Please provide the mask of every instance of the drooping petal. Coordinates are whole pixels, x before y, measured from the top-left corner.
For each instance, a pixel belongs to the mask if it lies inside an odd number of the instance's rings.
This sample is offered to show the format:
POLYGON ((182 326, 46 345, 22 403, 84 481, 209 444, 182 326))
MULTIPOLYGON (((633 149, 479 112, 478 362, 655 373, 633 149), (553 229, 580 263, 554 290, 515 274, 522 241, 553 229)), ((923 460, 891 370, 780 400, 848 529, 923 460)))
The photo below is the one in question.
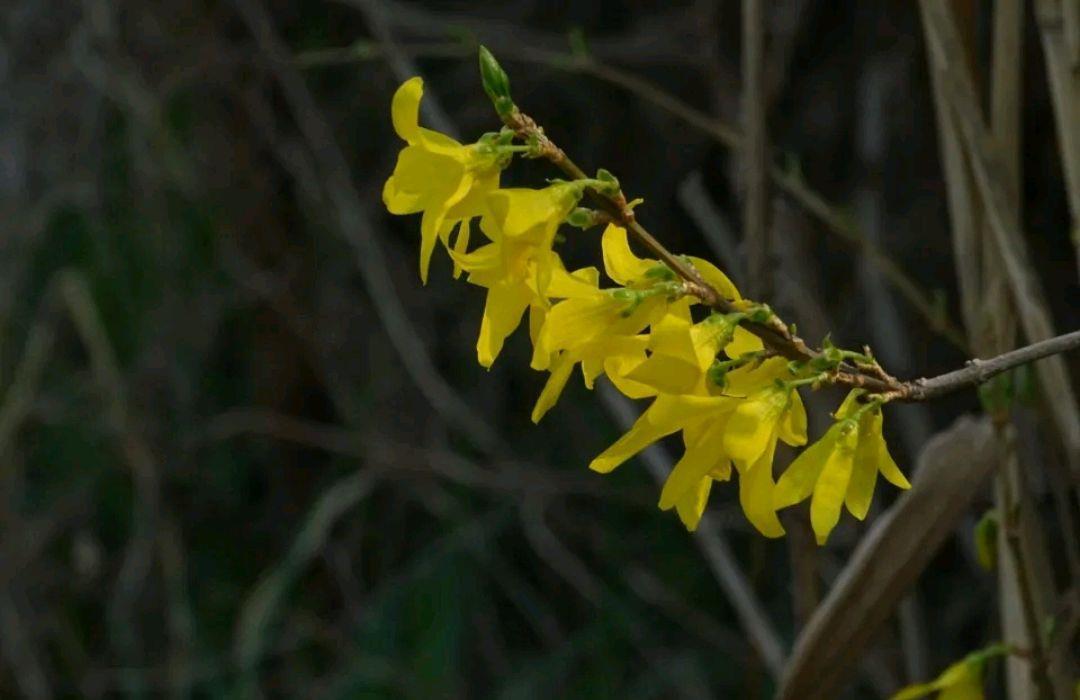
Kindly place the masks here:
POLYGON ((565 352, 560 354, 552 364, 549 377, 533 409, 531 418, 534 423, 538 423, 542 418, 555 404, 563 391, 576 363, 576 359, 569 353, 565 352))
POLYGON ((419 124, 419 107, 423 92, 423 79, 417 76, 405 81, 396 91, 392 99, 391 113, 394 130, 400 138, 411 144, 418 140, 419 124))
POLYGON ((822 545, 838 522, 851 476, 855 449, 858 437, 857 425, 852 420, 841 423, 840 433, 834 447, 825 463, 815 486, 811 503, 811 523, 818 544, 822 545))
POLYGON ((864 389, 855 388, 850 391, 836 411, 832 414, 838 421, 849 417, 859 408, 858 397, 865 393, 864 389))
POLYGON ((684 430, 685 451, 682 457, 675 465, 664 484, 658 506, 663 510, 668 510, 681 501, 688 492, 696 488, 720 463, 729 461, 723 450, 723 434, 726 422, 722 417, 707 422, 695 429, 684 430))
MULTIPOLYGON (((783 536, 785 531, 776 514, 776 510, 773 506, 773 493, 775 486, 772 474, 772 465, 775 451, 776 439, 771 439, 758 459, 748 467, 741 467, 739 477, 739 493, 740 503, 747 518, 756 529, 767 537, 774 538, 783 536)), ((739 467, 741 463, 736 460, 735 465, 739 467)))
MULTIPOLYGON (((457 255, 462 256, 467 253, 471 235, 471 228, 470 219, 460 219, 457 230, 457 235, 452 249, 457 255)), ((454 263, 453 276, 456 280, 462 274, 463 270, 459 262, 455 258, 454 263)))
POLYGON ((778 428, 778 435, 781 440, 790 446, 800 446, 807 443, 807 418, 804 405, 797 389, 792 389, 790 393, 790 403, 781 418, 778 428))
POLYGON ((933 681, 909 686, 902 689, 892 696, 890 700, 915 700, 936 691, 941 691, 937 700, 985 700, 982 684, 982 665, 969 657, 952 664, 933 681))
POLYGON ((431 257, 436 243, 443 236, 443 231, 448 229, 444 226, 447 211, 455 198, 459 198, 467 192, 472 182, 472 176, 465 172, 457 184, 457 189, 449 194, 446 199, 440 202, 432 202, 424 211, 421 222, 420 274, 422 282, 426 284, 428 277, 431 257))
POLYGON ((712 484, 712 479, 702 478, 694 487, 685 492, 676 505, 677 512, 681 520, 688 531, 692 532, 696 530, 707 506, 708 499, 712 484))
POLYGON ((526 286, 519 284, 493 286, 488 292, 477 347, 478 361, 481 366, 490 367, 500 352, 506 339, 518 325, 525 310, 529 305, 531 294, 526 286))
POLYGON ((787 468, 778 481, 774 496, 774 504, 777 509, 788 507, 809 498, 820 475, 839 438, 839 424, 835 424, 821 438, 798 455, 787 468))
POLYGON ((698 413, 700 406, 681 400, 685 397, 660 395, 638 419, 627 433, 593 460, 589 466, 592 470, 603 473, 609 472, 652 443, 686 426, 703 419, 698 413))
POLYGON ((544 305, 532 303, 529 308, 529 324, 530 340, 533 346, 533 351, 530 361, 530 368, 541 371, 549 369, 556 352, 545 345, 542 333, 542 329, 546 322, 549 309, 544 305))
MULTIPOLYGON (((864 414, 859 422, 859 437, 855 452, 851 478, 845 497, 845 504, 849 512, 857 519, 863 520, 868 512, 876 484, 879 467, 880 444, 872 436, 874 418, 872 414, 864 414)), ((877 410, 878 421, 881 413, 877 410)), ((877 431, 880 435, 880 424, 877 431)))
POLYGON ((630 249, 626 229, 609 223, 602 236, 602 245, 603 259, 606 273, 613 281, 623 286, 630 286, 634 283, 645 278, 647 272, 652 268, 657 265, 657 261, 638 258, 630 249))
POLYGON ((876 424, 876 435, 874 438, 879 446, 878 465, 879 470, 884 478, 895 486, 901 489, 910 489, 911 485, 892 457, 883 436, 881 426, 880 414, 876 424))

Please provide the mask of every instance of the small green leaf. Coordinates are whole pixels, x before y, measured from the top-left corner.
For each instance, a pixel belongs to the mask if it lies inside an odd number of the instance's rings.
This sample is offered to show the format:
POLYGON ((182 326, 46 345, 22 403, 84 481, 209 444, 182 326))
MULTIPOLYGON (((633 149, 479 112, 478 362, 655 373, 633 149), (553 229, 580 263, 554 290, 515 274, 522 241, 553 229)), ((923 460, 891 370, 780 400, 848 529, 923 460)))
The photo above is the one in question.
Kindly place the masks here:
POLYGON ((1014 394, 1013 377, 1011 372, 1006 372, 991 379, 980 386, 978 390, 979 397, 984 411, 989 414, 1007 412, 1012 405, 1014 394))
POLYGON ((1037 389, 1035 373, 1031 364, 1024 364, 1016 368, 1013 372, 1014 395, 1017 401, 1025 405, 1030 406, 1035 405, 1037 389))
POLYGON ((996 510, 991 509, 986 512, 977 523, 974 530, 975 548, 978 562, 984 570, 991 571, 996 568, 997 556, 998 515, 996 510))

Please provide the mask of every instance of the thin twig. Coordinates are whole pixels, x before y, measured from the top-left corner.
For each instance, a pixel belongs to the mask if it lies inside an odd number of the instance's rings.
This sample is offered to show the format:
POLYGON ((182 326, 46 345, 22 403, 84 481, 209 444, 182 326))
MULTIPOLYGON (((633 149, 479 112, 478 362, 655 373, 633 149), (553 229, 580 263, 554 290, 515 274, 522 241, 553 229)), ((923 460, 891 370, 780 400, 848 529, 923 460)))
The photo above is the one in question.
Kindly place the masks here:
POLYGON ((769 203, 768 178, 768 140, 766 94, 764 79, 765 30, 764 25, 765 0, 742 0, 742 61, 743 79, 742 120, 744 137, 741 151, 744 181, 743 224, 750 296, 759 299, 772 299, 771 269, 769 258, 771 251, 768 215, 769 203))
POLYGON ((931 378, 917 380, 908 384, 909 394, 901 398, 906 400, 923 401, 933 399, 969 387, 985 383, 995 376, 1016 367, 1044 358, 1080 348, 1080 330, 1078 330, 1011 351, 986 360, 978 359, 970 360, 964 368, 931 378))

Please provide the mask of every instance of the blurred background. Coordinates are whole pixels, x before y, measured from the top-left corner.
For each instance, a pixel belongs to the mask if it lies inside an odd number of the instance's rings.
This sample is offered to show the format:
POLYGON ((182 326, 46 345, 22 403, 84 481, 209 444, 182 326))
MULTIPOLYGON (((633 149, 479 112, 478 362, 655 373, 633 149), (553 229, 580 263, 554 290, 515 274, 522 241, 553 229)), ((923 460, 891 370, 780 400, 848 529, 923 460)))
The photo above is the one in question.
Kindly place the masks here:
MULTIPOLYGON (((476 43, 488 45, 510 73, 514 97, 588 172, 606 166, 642 204, 639 218, 674 251, 710 257, 746 286, 740 134, 742 16, 739 2, 468 2, 404 0, 5 0, 0 15, 0 697, 472 697, 771 698, 792 644, 864 534, 897 495, 882 485, 866 524, 845 517, 825 548, 814 547, 805 512, 793 512, 785 540, 764 540, 742 518, 734 484, 719 485, 696 537, 656 506, 658 484, 680 444, 664 445, 603 478, 585 467, 640 411, 603 388, 592 394, 575 381, 541 426, 528 418, 545 376, 528 369, 528 334, 517 332, 490 372, 474 361, 483 292, 451 278, 447 256, 436 256, 426 289, 417 278, 419 218, 388 216, 379 196, 401 145, 390 126, 389 103, 396 86, 416 73, 426 78, 423 124, 470 141, 499 126, 477 78, 476 43)), ((902 377, 928 376, 961 366, 978 335, 961 294, 932 81, 917 4, 780 0, 766 4, 762 91, 770 143, 768 301, 812 343, 871 344, 887 369, 902 377)), ((845 675, 844 698, 879 698, 1000 637, 996 576, 977 567, 971 529, 994 495, 984 480, 917 581, 845 675)), ((1030 5, 1022 3, 1017 53, 1022 229, 1056 329, 1071 330, 1080 322, 1076 258, 1043 31, 1030 5)), ((1057 499, 1048 476, 1065 460, 1042 403, 1016 411, 1035 514, 1047 529, 1054 581, 1068 587, 1074 501, 1057 499)), ((888 410, 887 437, 902 468, 910 475, 928 438, 980 404, 970 390, 937 402, 888 410)), ((977 86, 988 85, 995 2, 960 0, 952 4, 977 86)), ((600 232, 569 230, 562 251, 572 266, 595 263, 600 232)), ((557 172, 533 161, 514 165, 503 182, 536 186, 557 172)), ((841 396, 827 392, 810 402, 812 434, 820 434, 841 396)), ((1001 694, 1001 672, 991 670, 991 692, 1001 694)))

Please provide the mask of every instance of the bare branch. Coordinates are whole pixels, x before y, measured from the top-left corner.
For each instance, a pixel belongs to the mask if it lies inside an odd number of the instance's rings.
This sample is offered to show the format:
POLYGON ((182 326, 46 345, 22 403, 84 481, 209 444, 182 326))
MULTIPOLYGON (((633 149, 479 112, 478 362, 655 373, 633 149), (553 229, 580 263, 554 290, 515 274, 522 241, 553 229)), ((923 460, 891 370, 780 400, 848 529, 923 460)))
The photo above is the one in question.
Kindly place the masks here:
POLYGON ((1013 368, 1041 359, 1080 348, 1080 330, 1078 330, 1011 351, 989 359, 971 359, 964 368, 928 379, 920 379, 909 383, 909 393, 901 398, 905 400, 922 401, 933 399, 969 387, 985 383, 995 376, 1013 368))

